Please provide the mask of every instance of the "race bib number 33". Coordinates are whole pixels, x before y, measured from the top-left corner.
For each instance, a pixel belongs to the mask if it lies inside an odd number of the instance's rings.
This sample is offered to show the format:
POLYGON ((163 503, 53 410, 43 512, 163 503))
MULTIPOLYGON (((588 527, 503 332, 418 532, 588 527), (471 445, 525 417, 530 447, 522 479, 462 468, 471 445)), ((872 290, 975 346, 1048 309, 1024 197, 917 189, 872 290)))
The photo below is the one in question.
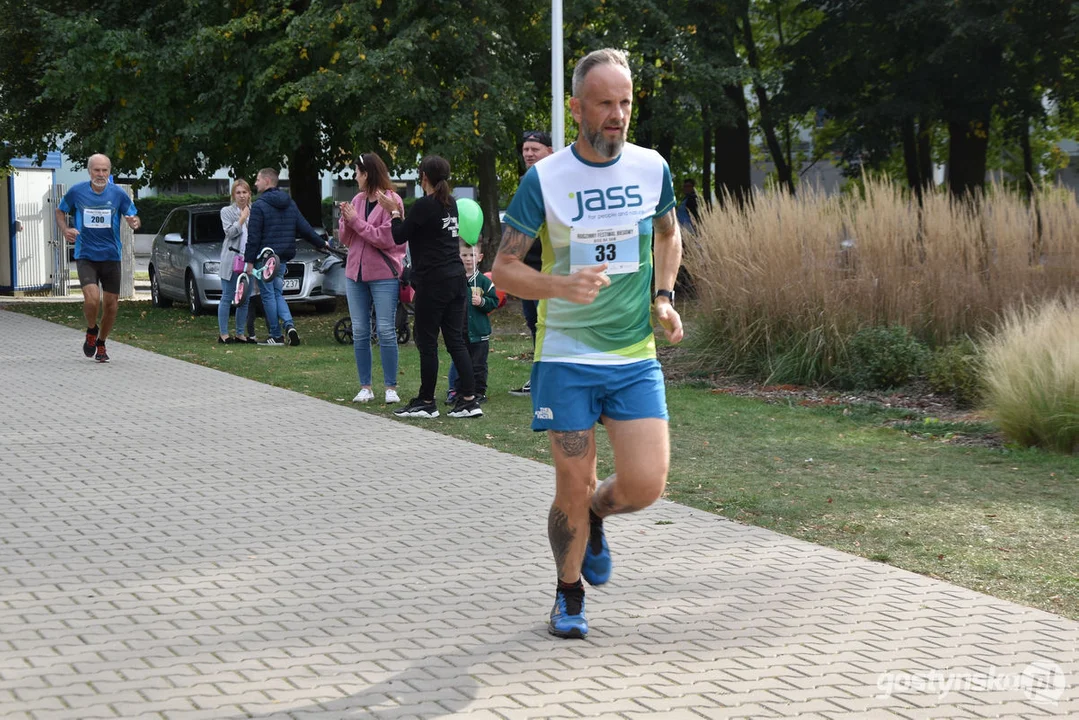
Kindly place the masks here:
POLYGON ((112 209, 85 209, 83 212, 83 227, 88 228, 111 228, 112 224, 112 209))
POLYGON ((637 224, 610 228, 571 228, 570 257, 570 272, 604 263, 608 264, 607 273, 611 275, 636 272, 640 266, 640 238, 637 224))

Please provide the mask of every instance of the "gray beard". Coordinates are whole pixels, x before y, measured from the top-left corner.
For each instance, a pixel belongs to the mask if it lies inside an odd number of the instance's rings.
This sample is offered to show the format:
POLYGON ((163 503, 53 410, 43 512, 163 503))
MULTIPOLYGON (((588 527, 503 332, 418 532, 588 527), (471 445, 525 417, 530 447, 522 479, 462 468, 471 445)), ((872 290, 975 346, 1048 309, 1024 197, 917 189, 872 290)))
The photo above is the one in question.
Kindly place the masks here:
POLYGON ((582 130, 591 147, 601 156, 609 160, 615 158, 621 153, 625 140, 624 134, 619 138, 611 140, 607 140, 604 136, 602 127, 598 130, 594 131, 584 122, 582 130))

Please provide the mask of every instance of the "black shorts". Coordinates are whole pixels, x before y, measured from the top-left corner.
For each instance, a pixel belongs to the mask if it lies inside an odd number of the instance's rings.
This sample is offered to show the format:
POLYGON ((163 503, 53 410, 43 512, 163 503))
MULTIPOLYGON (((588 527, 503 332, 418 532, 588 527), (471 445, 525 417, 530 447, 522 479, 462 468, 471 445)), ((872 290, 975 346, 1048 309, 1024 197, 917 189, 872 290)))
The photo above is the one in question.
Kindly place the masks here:
POLYGON ((120 290, 121 278, 121 261, 94 261, 83 259, 76 259, 77 269, 81 288, 100 283, 104 293, 118 294, 120 290))

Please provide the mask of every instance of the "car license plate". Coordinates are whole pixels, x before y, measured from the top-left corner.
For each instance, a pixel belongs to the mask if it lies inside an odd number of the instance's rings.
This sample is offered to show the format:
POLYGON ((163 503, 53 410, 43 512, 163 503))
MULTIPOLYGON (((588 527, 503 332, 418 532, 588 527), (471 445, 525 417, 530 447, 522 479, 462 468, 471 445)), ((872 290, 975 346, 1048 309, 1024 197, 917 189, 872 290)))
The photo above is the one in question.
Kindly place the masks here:
POLYGON ((284 279, 283 290, 287 291, 290 290, 300 290, 300 280, 297 278, 293 278, 289 279, 284 279))

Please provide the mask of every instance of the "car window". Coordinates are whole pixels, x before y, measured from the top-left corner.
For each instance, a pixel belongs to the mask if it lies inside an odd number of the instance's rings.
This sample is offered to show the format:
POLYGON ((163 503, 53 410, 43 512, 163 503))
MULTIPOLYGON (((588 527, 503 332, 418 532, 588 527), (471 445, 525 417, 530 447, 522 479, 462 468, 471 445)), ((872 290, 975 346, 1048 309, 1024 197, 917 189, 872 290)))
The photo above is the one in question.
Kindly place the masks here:
POLYGON ((216 242, 220 242, 224 240, 224 232, 219 213, 202 213, 194 215, 193 219, 194 231, 193 244, 216 242))
POLYGON ((177 233, 186 241, 188 236, 188 211, 184 209, 176 209, 167 218, 162 229, 162 234, 177 233))

